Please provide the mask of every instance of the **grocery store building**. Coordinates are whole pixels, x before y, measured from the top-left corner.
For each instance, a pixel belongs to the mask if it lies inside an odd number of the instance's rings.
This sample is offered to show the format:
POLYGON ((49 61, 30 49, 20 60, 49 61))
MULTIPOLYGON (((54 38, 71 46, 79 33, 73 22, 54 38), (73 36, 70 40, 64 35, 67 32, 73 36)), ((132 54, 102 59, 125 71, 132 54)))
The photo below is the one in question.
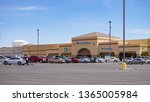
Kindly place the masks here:
MULTIPOLYGON (((98 32, 91 32, 93 33, 83 34, 83 35, 72 38, 72 42, 71 43, 57 44, 52 44, 34 45, 27 45, 23 46, 23 54, 31 55, 46 56, 60 55, 71 56, 83 55, 84 56, 104 56, 110 53, 111 53, 111 55, 118 57, 122 57, 123 55, 123 42, 120 38, 112 36, 111 35, 111 39, 110 48, 109 45, 109 35, 98 32)), ((148 39, 141 39, 137 40, 126 40, 125 45, 125 46, 126 57, 146 56, 150 55, 150 49, 148 46, 148 39)))

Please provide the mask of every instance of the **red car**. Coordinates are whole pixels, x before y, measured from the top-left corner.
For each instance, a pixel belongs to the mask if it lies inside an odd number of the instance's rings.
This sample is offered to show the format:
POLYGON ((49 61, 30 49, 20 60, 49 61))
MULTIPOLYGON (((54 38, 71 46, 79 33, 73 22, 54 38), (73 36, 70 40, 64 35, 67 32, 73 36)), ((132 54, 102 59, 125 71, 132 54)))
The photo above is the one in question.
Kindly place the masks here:
POLYGON ((30 62, 42 62, 43 60, 43 58, 38 56, 30 56, 29 59, 30 62))
POLYGON ((48 62, 48 58, 43 56, 38 57, 42 59, 41 63, 42 62, 43 63, 47 63, 48 62))
POLYGON ((71 62, 76 63, 78 63, 80 61, 76 58, 71 58, 71 62))

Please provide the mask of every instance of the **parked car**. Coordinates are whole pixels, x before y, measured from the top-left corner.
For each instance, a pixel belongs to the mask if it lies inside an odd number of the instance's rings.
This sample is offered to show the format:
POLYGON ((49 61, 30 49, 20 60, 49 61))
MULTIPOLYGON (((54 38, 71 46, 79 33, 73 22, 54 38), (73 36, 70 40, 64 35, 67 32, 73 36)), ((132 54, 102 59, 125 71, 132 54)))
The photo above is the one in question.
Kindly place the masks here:
POLYGON ((79 63, 79 60, 76 58, 70 58, 71 60, 71 62, 75 63, 79 63))
POLYGON ((113 57, 111 57, 107 59, 104 59, 108 62, 119 62, 119 58, 113 57))
POLYGON ((43 60, 44 59, 38 56, 29 56, 29 61, 32 62, 42 62, 43 60))
POLYGON ((53 57, 48 59, 50 60, 47 62, 54 63, 65 63, 65 60, 61 58, 53 57))
POLYGON ((40 56, 39 58, 43 59, 39 62, 46 63, 48 62, 48 58, 44 56, 40 56))
POLYGON ((150 59, 148 56, 139 56, 135 58, 141 58, 145 60, 146 60, 150 59))
POLYGON ((79 57, 81 58, 78 58, 79 63, 90 63, 90 59, 83 57, 79 57))
POLYGON ((125 62, 128 63, 128 62, 133 60, 133 58, 127 57, 129 58, 125 58, 125 62))
POLYGON ((62 56, 60 57, 64 59, 66 63, 71 63, 71 59, 65 56, 62 56))
POLYGON ((141 64, 141 65, 145 63, 145 60, 144 60, 140 58, 134 58, 134 59, 126 63, 129 64, 141 64))
POLYGON ((1 55, 0 56, 0 62, 3 63, 5 63, 3 62, 9 59, 1 55))
POLYGON ((9 58, 11 59, 7 59, 4 61, 4 65, 9 65, 13 64, 24 65, 26 64, 26 61, 22 58, 9 58))
POLYGON ((145 61, 147 64, 150 64, 150 59, 149 59, 145 61))
POLYGON ((14 57, 11 56, 3 56, 7 58, 9 59, 14 57))
POLYGON ((98 57, 97 59, 99 61, 97 62, 104 63, 108 61, 103 58, 98 57))

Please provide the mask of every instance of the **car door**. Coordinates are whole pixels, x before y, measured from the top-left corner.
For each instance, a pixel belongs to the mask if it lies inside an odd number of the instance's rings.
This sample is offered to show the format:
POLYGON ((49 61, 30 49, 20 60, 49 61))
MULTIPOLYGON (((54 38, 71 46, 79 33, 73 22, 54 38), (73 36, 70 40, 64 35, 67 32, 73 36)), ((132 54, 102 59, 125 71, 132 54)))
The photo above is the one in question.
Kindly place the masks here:
POLYGON ((13 64, 13 62, 14 58, 10 58, 8 61, 9 64, 13 64))
POLYGON ((18 62, 18 58, 11 58, 9 61, 10 64, 16 64, 18 62))
POLYGON ((138 63, 137 62, 137 59, 135 59, 131 62, 134 64, 138 63))
POLYGON ((141 59, 137 59, 137 64, 141 63, 142 62, 141 59))
POLYGON ((15 58, 13 62, 15 64, 16 64, 21 60, 19 58, 15 58))

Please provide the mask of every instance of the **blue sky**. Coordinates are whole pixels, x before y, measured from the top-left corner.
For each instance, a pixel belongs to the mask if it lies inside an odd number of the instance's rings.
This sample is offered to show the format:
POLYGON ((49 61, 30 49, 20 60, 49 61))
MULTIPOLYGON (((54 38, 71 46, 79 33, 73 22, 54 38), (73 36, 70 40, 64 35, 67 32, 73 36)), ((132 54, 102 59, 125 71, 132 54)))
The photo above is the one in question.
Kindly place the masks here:
MULTIPOLYGON (((122 38, 122 0, 0 0, 0 46, 11 46, 13 40, 25 40, 31 43, 36 44, 37 40, 37 34, 36 29, 40 29, 40 44, 57 43, 67 43, 71 42, 71 38, 79 35, 97 31, 108 34, 109 30, 109 25, 108 21, 111 20, 112 22, 112 35, 122 38)), ((126 0, 126 39, 142 39, 150 37, 150 0, 126 0)))

